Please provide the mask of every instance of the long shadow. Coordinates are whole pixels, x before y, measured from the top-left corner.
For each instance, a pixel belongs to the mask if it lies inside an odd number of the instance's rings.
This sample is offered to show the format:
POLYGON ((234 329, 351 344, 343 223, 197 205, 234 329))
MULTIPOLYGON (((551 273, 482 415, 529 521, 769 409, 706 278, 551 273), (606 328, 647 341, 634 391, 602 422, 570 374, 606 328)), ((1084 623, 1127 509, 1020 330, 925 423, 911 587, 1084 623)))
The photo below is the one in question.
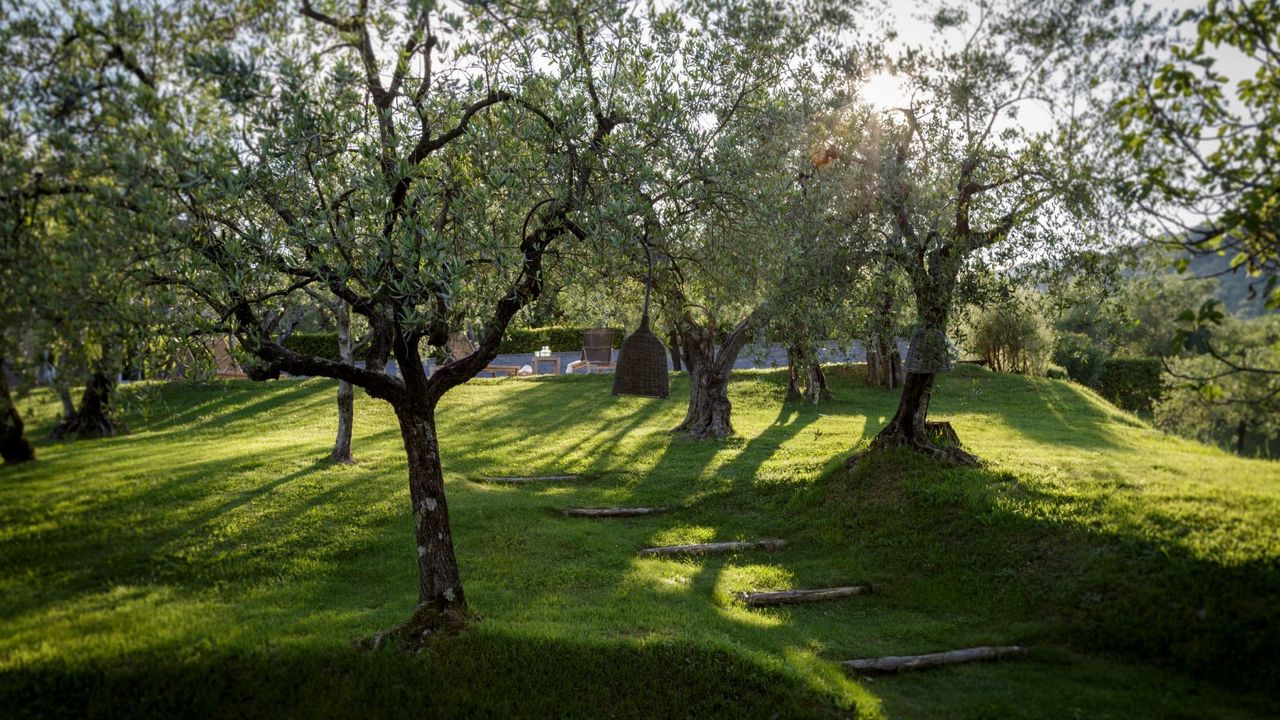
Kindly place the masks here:
MULTIPOLYGON (((160 481, 97 498, 93 504, 73 510, 58 502, 58 521, 5 543, 6 565, 14 569, 26 568, 40 576, 39 591, 20 598, 12 594, 0 608, 0 618, 11 618, 52 600, 66 600, 101 592, 113 586, 165 582, 181 578, 186 585, 193 585, 192 567, 210 562, 200 551, 212 530, 227 535, 225 518, 265 499, 276 490, 330 467, 327 462, 315 461, 256 486, 226 494, 225 499, 209 501, 207 478, 228 472, 226 460, 189 463, 160 481), (87 537, 101 537, 103 541, 95 546, 91 557, 72 549, 83 546, 87 537), (186 512, 149 513, 158 503, 189 507, 186 512), (119 519, 132 517, 142 518, 120 534, 119 519)), ((272 520, 268 515, 256 515, 251 523, 240 522, 239 533, 261 529, 272 520)), ((280 460, 277 453, 263 452, 256 458, 280 460)), ((318 543, 323 530, 316 528, 311 533, 318 543)), ((313 496, 321 499, 335 490, 331 488, 313 496)))
MULTIPOLYGON (((979 469, 950 469, 944 483, 930 461, 899 452, 864 461, 853 474, 833 473, 812 492, 811 506, 829 509, 825 517, 812 512, 804 535, 814 543, 813 553, 857 553, 887 578, 883 605, 926 615, 960 615, 981 618, 988 632, 1005 627, 1004 641, 1058 644, 1092 652, 1117 653, 1136 662, 1164 666, 1237 689, 1280 691, 1280 627, 1272 610, 1280 603, 1280 564, 1274 558, 1218 563, 1196 554, 1195 543, 1153 540, 1147 518, 1120 525, 1069 521, 1078 498, 1053 494, 1029 485, 1010 473, 979 469)), ((867 650, 851 644, 831 643, 833 657, 867 650)), ((897 647, 900 652, 929 651, 944 640, 916 647, 897 647)))
POLYGON ((843 718, 850 712, 814 698, 805 684, 784 673, 760 667, 736 654, 679 641, 641 644, 598 643, 493 632, 481 628, 439 642, 429 651, 410 656, 393 650, 364 654, 343 647, 267 650, 237 654, 214 652, 176 663, 167 652, 136 658, 126 666, 113 668, 91 665, 34 668, 0 674, 0 702, 17 717, 70 718, 108 716, 117 718, 294 717, 318 718, 397 717, 411 707, 413 716, 432 718, 480 717, 635 718, 670 717, 776 718, 781 717, 843 718))
MULTIPOLYGON (((198 716, 214 700, 190 678, 199 677, 253 714, 280 708, 340 714, 355 701, 451 713, 470 709, 511 715, 511 697, 536 711, 550 698, 569 696, 552 714, 592 716, 605 706, 627 716, 634 693, 655 693, 655 714, 773 714, 780 707, 826 713, 813 686, 744 657, 759 653, 775 659, 820 642, 826 658, 930 650, 957 640, 1033 641, 1117 653, 1148 663, 1161 654, 1178 669, 1275 687, 1280 639, 1269 611, 1280 597, 1275 566, 1253 561, 1230 567, 1193 557, 1186 547, 1152 540, 1137 527, 1101 528, 1062 520, 1058 509, 1069 502, 1006 473, 978 470, 938 471, 929 461, 894 454, 864 465, 852 476, 829 471, 814 485, 782 490, 762 488, 751 481, 764 462, 824 413, 847 414, 868 395, 837 385, 837 393, 855 398, 813 410, 785 408, 757 435, 723 444, 688 441, 661 434, 683 406, 686 379, 677 379, 668 403, 618 404, 604 393, 606 377, 531 382, 516 404, 486 403, 483 385, 441 416, 443 457, 451 473, 488 470, 510 453, 505 469, 612 472, 595 484, 528 493, 451 483, 450 500, 465 586, 485 622, 412 662, 388 653, 360 657, 334 645, 384 628, 406 617, 415 602, 408 504, 387 500, 404 492, 400 471, 372 490, 367 513, 340 544, 325 544, 332 527, 303 515, 355 488, 358 478, 281 498, 271 491, 304 481, 320 467, 304 467, 263 490, 249 489, 126 539, 129 544, 178 543, 217 524, 216 519, 270 499, 271 507, 226 539, 239 544, 272 530, 299 533, 288 545, 272 545, 261 558, 231 554, 245 568, 176 566, 158 575, 178 587, 201 591, 229 581, 261 580, 301 544, 318 545, 304 560, 333 564, 272 585, 253 601, 279 610, 253 616, 259 632, 268 638, 313 627, 335 639, 317 648, 172 663, 180 646, 200 639, 200 624, 155 650, 155 666, 139 661, 105 681, 96 669, 43 667, 0 677, 0 689, 18 708, 48 701, 35 687, 64 689, 74 712, 117 695, 139 701, 138 714, 186 710, 198 716), (745 561, 786 567, 800 580, 891 579, 883 596, 839 607, 870 622, 833 624, 817 608, 762 614, 717 603, 729 570, 745 561), (720 539, 746 532, 774 532, 799 541, 774 555, 682 561, 636 559, 636 548, 690 531, 720 539), (550 496, 563 503, 607 498, 685 506, 681 514, 603 524, 538 515, 550 496), (555 419, 571 433, 598 426, 601 416, 615 424, 591 436, 562 469, 539 445, 535 431, 555 419), (624 635, 596 645, 569 639, 585 614, 624 635), (921 624, 921 630, 872 630, 882 619, 959 618, 973 627, 921 624), (660 639, 694 633, 734 649, 726 654, 660 639), (637 447, 654 449, 658 460, 639 468, 622 459, 637 447), (559 382, 599 387, 602 395, 568 399, 559 382), (529 668, 561 668, 566 671, 531 686, 529 668), (384 602, 359 608, 352 603, 371 594, 384 602), (746 505, 762 497, 774 503, 754 510, 746 505)), ((104 556, 99 575, 75 567, 80 557, 58 562, 70 577, 53 585, 65 592, 105 592, 113 581, 144 583, 156 578, 124 552, 104 556)), ((190 466, 165 482, 159 497, 179 503, 188 497, 186 486, 223 463, 190 466)), ((137 496, 92 509, 116 518, 137 513, 137 496)), ((77 522, 39 537, 37 543, 71 543, 77 522)), ((884 679, 878 687, 909 695, 914 679, 884 679)), ((34 553, 20 565, 39 564, 34 553)))

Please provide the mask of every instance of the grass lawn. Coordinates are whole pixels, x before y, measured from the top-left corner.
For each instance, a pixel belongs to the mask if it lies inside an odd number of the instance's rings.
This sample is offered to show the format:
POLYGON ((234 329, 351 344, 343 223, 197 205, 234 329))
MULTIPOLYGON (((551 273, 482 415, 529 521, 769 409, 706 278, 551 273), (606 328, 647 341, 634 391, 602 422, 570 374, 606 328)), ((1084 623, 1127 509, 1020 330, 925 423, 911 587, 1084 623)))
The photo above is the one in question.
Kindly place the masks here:
MULTIPOLYGON (((677 440, 665 432, 682 418, 688 377, 674 378, 671 400, 614 399, 607 376, 472 381, 448 396, 440 410, 443 458, 463 582, 480 623, 416 656, 389 649, 360 654, 350 643, 406 619, 417 596, 405 466, 396 425, 386 405, 358 398, 354 467, 324 463, 334 423, 333 384, 323 380, 157 385, 158 401, 130 419, 131 435, 98 441, 38 444, 39 462, 0 469, 0 712, 21 716, 403 716, 1054 717, 1266 717, 1280 714, 1280 592, 1280 464, 1249 460, 1161 434, 1076 385, 962 369, 945 377, 932 407, 987 464, 981 469, 955 469, 899 453, 878 457, 847 473, 841 461, 875 432, 896 405, 896 394, 864 388, 860 368, 830 370, 835 403, 784 406, 782 372, 737 372, 731 393, 738 437, 720 444, 677 440), (1033 646, 1029 658, 864 679, 847 677, 835 660, 1009 642, 1033 646), (731 599, 735 590, 830 586, 858 581, 881 583, 881 593, 789 609, 749 609, 731 599), (639 559, 636 550, 650 545, 765 537, 787 538, 785 549, 694 560, 639 559), (673 508, 666 515, 616 520, 568 519, 555 511, 571 505, 658 505, 673 508), (481 474, 583 473, 587 480, 544 487, 506 487, 473 482, 481 474)), ((51 397, 28 397, 34 439, 46 436, 58 409, 51 397)))

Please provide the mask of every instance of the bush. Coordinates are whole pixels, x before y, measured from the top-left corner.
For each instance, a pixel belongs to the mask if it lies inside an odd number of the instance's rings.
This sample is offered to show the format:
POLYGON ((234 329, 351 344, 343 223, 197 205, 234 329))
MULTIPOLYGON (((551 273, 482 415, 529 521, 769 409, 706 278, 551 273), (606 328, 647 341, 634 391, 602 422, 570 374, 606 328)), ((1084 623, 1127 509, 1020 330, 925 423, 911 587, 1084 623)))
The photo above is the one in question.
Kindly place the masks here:
MULTIPOLYGON (((339 360, 337 332, 294 332, 286 339, 284 346, 289 349, 302 354, 320 357, 335 361, 339 360)), ((363 360, 365 356, 362 348, 357 348, 354 359, 363 360)))
MULTIPOLYGON (((558 352, 578 350, 582 347, 583 332, 590 328, 574 326, 548 326, 539 328, 510 328, 497 349, 500 354, 530 353, 538 350, 545 345, 558 352)), ((613 347, 618 348, 625 333, 622 329, 615 328, 613 347)))
MULTIPOLYGON (((540 328, 510 328, 497 350, 501 354, 531 353, 548 344, 553 351, 573 351, 581 348, 583 332, 589 328, 570 326, 549 326, 540 328)), ((334 360, 338 359, 336 332, 316 332, 312 333, 294 332, 285 342, 286 347, 296 352, 334 360)), ((614 328, 614 347, 618 348, 623 337, 623 330, 614 328)), ((356 360, 366 359, 362 348, 356 351, 356 360)))
POLYGON ((984 309, 973 322, 970 344, 973 351, 984 359, 991 370, 1035 375, 1043 373, 1053 348, 1053 334, 1049 325, 1036 309, 1032 300, 1025 298, 1010 303, 984 309))
POLYGON ((1122 408, 1132 411, 1150 412, 1154 403, 1161 397, 1161 378, 1163 367, 1159 358, 1143 357, 1141 358, 1110 358, 1105 361, 1096 389, 1101 395, 1122 408))
POLYGON ((1064 380, 1070 379, 1069 375, 1066 369, 1060 365, 1052 363, 1046 366, 1044 374, 1045 378, 1064 380))
POLYGON ((1053 362, 1065 369, 1068 377, 1077 382, 1090 387, 1097 387, 1099 383, 1108 354, 1095 340, 1082 333, 1063 333, 1057 339, 1052 358, 1053 362))

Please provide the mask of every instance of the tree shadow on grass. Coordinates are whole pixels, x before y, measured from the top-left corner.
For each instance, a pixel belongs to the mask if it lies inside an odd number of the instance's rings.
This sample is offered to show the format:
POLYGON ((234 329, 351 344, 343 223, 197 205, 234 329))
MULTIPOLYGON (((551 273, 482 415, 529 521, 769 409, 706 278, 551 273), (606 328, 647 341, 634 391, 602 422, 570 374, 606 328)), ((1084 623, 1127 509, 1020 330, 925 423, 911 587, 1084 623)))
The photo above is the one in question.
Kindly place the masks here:
MULTIPOLYGON (((834 472, 815 488, 808 504, 827 509, 825 516, 810 512, 808 526, 798 533, 813 543, 813 553, 845 553, 862 557, 885 578, 884 606, 936 616, 954 615, 975 617, 975 642, 1049 642, 1095 652, 1116 653, 1144 664, 1165 666, 1238 689, 1280 691, 1280 628, 1273 611, 1280 602, 1280 568, 1272 558, 1223 563, 1196 556, 1193 543, 1151 538, 1152 518, 1135 518, 1107 526, 1075 519, 1077 498, 1050 493, 1006 472, 966 468, 944 468, 903 450, 864 460, 853 473, 834 472), (999 627, 1009 628, 1009 634, 999 638, 999 627)), ((941 649, 937 643, 896 648, 894 654, 941 649)), ((1109 516, 1104 507, 1094 507, 1088 514, 1109 516)))
MULTIPOLYGON (((581 486, 511 489, 450 482, 450 502, 463 577, 472 604, 488 619, 418 660, 394 654, 357 655, 339 644, 390 626, 406 617, 414 602, 414 562, 400 455, 389 473, 383 463, 366 476, 344 471, 328 486, 306 472, 263 491, 230 489, 218 500, 121 540, 129 544, 172 539, 175 564, 156 575, 136 566, 129 551, 102 557, 102 574, 76 577, 75 558, 57 566, 102 594, 119 583, 165 582, 179 594, 225 593, 226 603, 209 612, 248 636, 228 640, 239 654, 184 653, 220 625, 196 623, 155 644, 153 661, 129 654, 111 676, 97 667, 47 664, 0 678, 16 708, 64 696, 73 710, 122 696, 146 713, 278 715, 412 707, 455 714, 592 716, 616 707, 618 715, 810 715, 827 711, 825 702, 790 698, 851 697, 849 691, 821 693, 778 667, 820 650, 827 659, 939 649, 954 644, 1027 640, 1115 652, 1147 662, 1164 654, 1180 669, 1240 674, 1239 682, 1267 682, 1258 667, 1275 667, 1275 625, 1262 613, 1275 606, 1274 568, 1225 568, 1144 538, 1138 526, 1110 533, 1062 521, 1051 509, 1068 501, 1003 472, 945 468, 911 456, 888 456, 851 477, 830 471, 813 485, 762 487, 753 481, 769 458, 827 413, 854 416, 868 394, 836 386, 840 401, 814 409, 784 407, 764 428, 729 443, 688 442, 662 434, 683 406, 680 380, 670 401, 613 401, 604 390, 604 377, 559 382, 597 384, 601 395, 567 400, 556 380, 530 384, 519 404, 460 403, 442 431, 443 458, 453 473, 508 469, 613 473, 581 486), (799 584, 868 579, 886 582, 884 594, 820 608, 757 612, 724 602, 747 564, 777 566, 799 584), (684 533, 719 539, 777 533, 793 541, 783 551, 686 561, 637 559, 635 550, 684 533), (678 505, 681 513, 609 523, 546 516, 546 505, 604 501, 678 505), (567 454, 567 467, 534 431, 557 418, 589 439, 567 454), (256 634, 269 643, 302 637, 284 650, 246 650, 256 634), (449 439, 465 431, 482 449, 449 439), (209 547, 225 553, 219 560, 200 556, 209 547), (639 448, 657 458, 636 466, 639 448)), ((162 504, 186 502, 186 484, 226 468, 214 462, 188 467, 160 488, 162 504)), ((118 520, 142 511, 136 502, 98 508, 118 520)), ((919 680, 883 679, 880 686, 908 696, 919 680)), ((822 466, 833 471, 842 453, 832 453, 822 466)), ((297 464, 301 450, 294 450, 278 462, 297 464)), ((43 537, 74 546, 71 535, 43 537)), ((825 663, 814 674, 839 672, 825 663)), ((484 400, 484 391, 459 397, 484 400)))
POLYGON ((135 658, 127 667, 49 667, 0 674, 0 700, 13 716, 50 718, 263 717, 347 718, 352 717, 479 717, 640 718, 663 717, 843 717, 849 713, 814 698, 803 684, 783 673, 767 670, 732 653, 674 641, 658 643, 592 643, 472 630, 411 656, 387 650, 366 655, 341 647, 312 650, 263 651, 239 654, 206 654, 191 661, 175 663, 169 655, 135 658))

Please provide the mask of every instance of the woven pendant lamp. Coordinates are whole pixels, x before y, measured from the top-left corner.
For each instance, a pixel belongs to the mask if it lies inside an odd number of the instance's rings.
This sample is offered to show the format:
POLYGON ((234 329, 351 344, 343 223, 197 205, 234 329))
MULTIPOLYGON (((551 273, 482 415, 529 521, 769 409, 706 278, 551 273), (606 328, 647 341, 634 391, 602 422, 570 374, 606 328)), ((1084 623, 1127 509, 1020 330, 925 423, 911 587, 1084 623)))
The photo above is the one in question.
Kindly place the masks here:
POLYGON ((666 347, 649 328, 649 311, 653 269, 652 256, 646 240, 644 244, 648 261, 648 273, 643 314, 637 330, 624 340, 619 351, 614 377, 613 395, 630 395, 655 398, 666 398, 669 394, 669 380, 666 347))

